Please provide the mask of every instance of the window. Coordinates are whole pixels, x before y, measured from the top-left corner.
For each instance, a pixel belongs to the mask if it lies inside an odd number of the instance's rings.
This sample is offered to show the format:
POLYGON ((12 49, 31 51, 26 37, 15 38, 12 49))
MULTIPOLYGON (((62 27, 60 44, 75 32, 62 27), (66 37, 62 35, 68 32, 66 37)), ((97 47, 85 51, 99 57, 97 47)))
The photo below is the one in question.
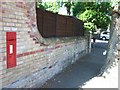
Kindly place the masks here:
POLYGON ((107 32, 102 33, 105 34, 107 34, 107 32))

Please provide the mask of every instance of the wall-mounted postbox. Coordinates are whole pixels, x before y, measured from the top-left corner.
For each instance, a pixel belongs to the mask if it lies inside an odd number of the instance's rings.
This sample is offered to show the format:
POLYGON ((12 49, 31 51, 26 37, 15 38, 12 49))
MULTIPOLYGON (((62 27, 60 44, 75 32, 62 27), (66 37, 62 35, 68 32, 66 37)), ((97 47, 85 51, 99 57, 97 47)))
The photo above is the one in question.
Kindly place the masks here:
POLYGON ((16 32, 6 32, 6 47, 7 61, 7 68, 11 68, 16 66, 16 32))

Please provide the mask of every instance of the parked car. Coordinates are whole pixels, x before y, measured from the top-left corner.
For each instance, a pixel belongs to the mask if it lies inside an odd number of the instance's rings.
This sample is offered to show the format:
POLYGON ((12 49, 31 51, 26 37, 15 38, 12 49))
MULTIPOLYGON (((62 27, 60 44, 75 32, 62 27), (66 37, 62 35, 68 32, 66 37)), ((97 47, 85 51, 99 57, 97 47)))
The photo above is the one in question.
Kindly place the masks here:
POLYGON ((110 32, 104 31, 102 33, 101 31, 100 38, 100 39, 104 40, 108 40, 110 37, 110 32))

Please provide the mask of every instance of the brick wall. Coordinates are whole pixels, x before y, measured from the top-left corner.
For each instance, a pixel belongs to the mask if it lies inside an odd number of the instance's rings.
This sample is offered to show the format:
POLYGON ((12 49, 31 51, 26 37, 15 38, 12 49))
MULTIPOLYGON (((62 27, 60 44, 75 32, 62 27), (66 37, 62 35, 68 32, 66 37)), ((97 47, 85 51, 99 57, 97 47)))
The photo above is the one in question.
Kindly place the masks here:
POLYGON ((62 70, 70 64, 74 63, 79 58, 87 54, 88 52, 88 39, 90 38, 84 37, 72 37, 66 38, 68 37, 60 38, 56 38, 46 39, 42 38, 40 34, 38 32, 36 24, 36 23, 35 2, 32 2, 32 0, 30 0, 30 2, 24 0, 17 0, 20 2, 8 2, 3 0, 0 4, 0 88, 7 87, 11 88, 16 88, 36 87, 41 85, 46 81, 62 70), (17 51, 16 49, 17 55, 17 59, 16 57, 17 62, 17 66, 7 69, 6 66, 6 32, 10 32, 13 31, 17 33, 17 51))

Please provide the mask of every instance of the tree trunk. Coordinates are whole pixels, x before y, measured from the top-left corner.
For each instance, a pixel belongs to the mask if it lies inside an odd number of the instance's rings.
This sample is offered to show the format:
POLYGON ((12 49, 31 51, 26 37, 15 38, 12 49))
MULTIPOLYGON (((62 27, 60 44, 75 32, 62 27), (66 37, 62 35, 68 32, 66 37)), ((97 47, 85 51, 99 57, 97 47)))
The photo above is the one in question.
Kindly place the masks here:
MULTIPOLYGON (((120 24, 119 20, 120 22, 120 18, 119 14, 115 13, 112 15, 112 20, 110 28, 110 36, 111 36, 109 41, 107 53, 106 60, 106 62, 102 68, 101 67, 100 75, 103 75, 105 71, 106 73, 108 69, 114 66, 115 66, 116 62, 117 64, 118 58, 117 56, 116 58, 116 54, 117 54, 119 50, 118 51, 117 45, 119 45, 120 46, 119 42, 120 44, 119 36, 120 38, 120 31, 118 34, 118 32, 120 29, 120 24)), ((114 6, 114 9, 116 9, 116 6, 114 6)), ((117 11, 119 12, 119 7, 117 11)), ((117 5, 120 6, 120 4, 117 5)))

